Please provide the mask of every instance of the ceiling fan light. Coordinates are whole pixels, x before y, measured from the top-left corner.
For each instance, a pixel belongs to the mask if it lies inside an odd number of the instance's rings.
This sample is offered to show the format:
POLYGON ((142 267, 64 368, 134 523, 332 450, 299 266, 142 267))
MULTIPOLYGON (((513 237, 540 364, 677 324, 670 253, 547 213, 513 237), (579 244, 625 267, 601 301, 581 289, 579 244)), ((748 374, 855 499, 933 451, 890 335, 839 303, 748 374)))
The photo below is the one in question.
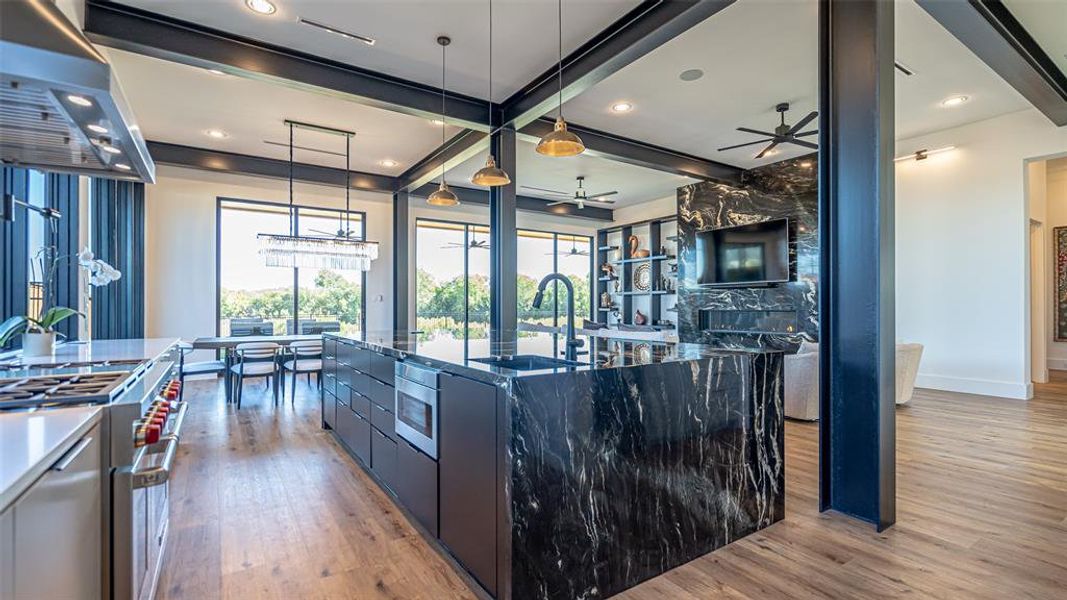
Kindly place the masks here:
POLYGON ((448 187, 446 183, 442 181, 438 189, 429 195, 427 199, 427 203, 434 206, 440 206, 447 207, 456 206, 460 204, 458 197, 448 187))
POLYGON ((585 146, 580 137, 567 129, 567 125, 562 117, 557 117, 553 131, 543 137, 537 145, 536 150, 539 154, 552 157, 567 157, 579 155, 584 152, 585 146))
POLYGON ((491 153, 487 158, 485 167, 477 171, 470 179, 471 183, 481 186, 490 187, 504 186, 510 184, 511 180, 506 171, 496 165, 494 156, 491 153))

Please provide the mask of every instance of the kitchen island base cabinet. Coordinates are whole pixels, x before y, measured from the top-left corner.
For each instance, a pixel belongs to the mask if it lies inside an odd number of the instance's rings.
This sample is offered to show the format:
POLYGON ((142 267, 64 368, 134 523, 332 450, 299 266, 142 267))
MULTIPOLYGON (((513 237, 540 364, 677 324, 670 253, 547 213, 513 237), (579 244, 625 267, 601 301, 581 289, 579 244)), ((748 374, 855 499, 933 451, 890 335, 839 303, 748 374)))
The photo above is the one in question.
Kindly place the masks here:
POLYGON ((440 539, 463 565, 493 596, 497 596, 497 488, 499 480, 497 470, 497 387, 462 377, 443 373, 440 379, 439 469, 440 487, 440 539))
POLYGON ((340 405, 337 410, 338 414, 336 431, 338 436, 354 455, 366 464, 371 464, 371 428, 369 422, 347 406, 340 405))
POLYGON ((325 428, 336 429, 336 407, 337 401, 335 396, 329 391, 323 390, 322 395, 322 422, 325 428))
POLYGON ((397 457, 397 443, 376 429, 372 428, 371 433, 372 457, 371 468, 375 475, 392 491, 396 491, 397 457))
POLYGON ((438 537, 438 463, 405 441, 400 439, 397 444, 397 473, 395 489, 399 500, 425 529, 434 537, 438 537))

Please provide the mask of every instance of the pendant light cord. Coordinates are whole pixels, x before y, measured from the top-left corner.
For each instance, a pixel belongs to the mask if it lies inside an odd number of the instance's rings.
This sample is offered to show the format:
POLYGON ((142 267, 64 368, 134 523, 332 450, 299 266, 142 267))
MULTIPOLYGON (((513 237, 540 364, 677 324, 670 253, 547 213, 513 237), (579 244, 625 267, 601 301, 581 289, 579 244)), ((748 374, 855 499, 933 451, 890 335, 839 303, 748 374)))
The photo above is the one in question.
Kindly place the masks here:
POLYGON ((562 0, 558 0, 558 14, 559 50, 558 74, 559 86, 559 99, 558 114, 560 119, 562 119, 562 50, 563 46, 562 37, 562 0))
MULTIPOLYGON (((489 81, 488 86, 489 95, 488 96, 489 120, 490 133, 494 130, 493 117, 492 83, 493 71, 493 20, 492 16, 493 2, 489 0, 489 8, 488 12, 489 22, 489 70, 488 77, 489 81)), ((491 149, 489 154, 492 155, 491 149)))
POLYGON ((289 206, 290 232, 292 236, 296 237, 296 229, 294 207, 293 187, 294 165, 294 130, 293 123, 289 122, 289 171, 288 180, 289 194, 289 206))
POLYGON ((351 233, 350 218, 350 154, 351 136, 346 135, 346 153, 345 186, 345 198, 346 202, 345 207, 345 233, 344 237, 348 239, 351 233))
MULTIPOLYGON (((442 50, 442 78, 441 97, 441 132, 442 146, 444 146, 446 133, 445 132, 446 125, 444 119, 445 113, 446 77, 445 73, 446 57, 446 44, 441 44, 442 50)), ((445 164, 442 160, 441 183, 444 186, 445 168, 445 164)))

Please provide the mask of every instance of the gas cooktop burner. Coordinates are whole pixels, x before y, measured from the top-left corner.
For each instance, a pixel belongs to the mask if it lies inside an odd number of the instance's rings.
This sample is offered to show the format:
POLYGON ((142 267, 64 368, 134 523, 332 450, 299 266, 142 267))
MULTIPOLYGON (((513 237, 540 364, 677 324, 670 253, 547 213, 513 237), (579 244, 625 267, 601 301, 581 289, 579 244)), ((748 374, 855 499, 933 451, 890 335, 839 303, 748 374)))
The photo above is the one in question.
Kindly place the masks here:
POLYGON ((120 387, 125 379, 131 374, 127 371, 115 371, 80 374, 37 375, 18 378, 0 379, 0 410, 52 407, 65 405, 109 402, 113 391, 120 387))
POLYGON ((123 359, 121 360, 85 361, 53 362, 49 363, 36 363, 19 360, 4 363, 0 363, 0 371, 31 369, 49 369, 72 368, 138 365, 145 361, 138 359, 123 359))

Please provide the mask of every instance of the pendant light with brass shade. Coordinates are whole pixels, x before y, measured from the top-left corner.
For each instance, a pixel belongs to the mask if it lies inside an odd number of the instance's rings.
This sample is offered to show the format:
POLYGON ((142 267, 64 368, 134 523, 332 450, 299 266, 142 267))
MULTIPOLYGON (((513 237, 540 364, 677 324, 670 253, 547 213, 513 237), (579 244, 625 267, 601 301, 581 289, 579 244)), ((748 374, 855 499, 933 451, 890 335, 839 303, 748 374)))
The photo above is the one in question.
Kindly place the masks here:
POLYGON ((579 155, 584 152, 585 146, 579 136, 569 130, 562 114, 562 0, 558 0, 559 42, 559 61, 558 66, 559 88, 559 106, 557 119, 553 131, 544 136, 537 145, 536 150, 540 154, 552 157, 566 157, 579 155))
MULTIPOLYGON (((492 187, 505 186, 511 182, 510 177, 506 171, 496 165, 495 158, 490 150, 484 167, 476 172, 471 178, 471 183, 481 186, 492 187)), ((492 0, 489 0, 489 70, 488 74, 489 84, 489 93, 488 100, 490 129, 493 125, 492 67, 492 44, 493 40, 492 31, 493 26, 492 11, 492 0)))
MULTIPOLYGON (((439 188, 430 194, 427 199, 427 203, 434 206, 450 207, 455 206, 460 204, 458 197, 449 189, 445 180, 445 165, 442 161, 442 168, 441 177, 439 188)), ((451 43, 451 39, 446 36, 439 36, 436 41, 442 48, 441 120, 444 121, 445 113, 445 98, 446 94, 445 87, 445 67, 446 63, 445 48, 451 43)), ((445 126, 442 122, 441 128, 442 132, 442 147, 445 142, 445 126)))

